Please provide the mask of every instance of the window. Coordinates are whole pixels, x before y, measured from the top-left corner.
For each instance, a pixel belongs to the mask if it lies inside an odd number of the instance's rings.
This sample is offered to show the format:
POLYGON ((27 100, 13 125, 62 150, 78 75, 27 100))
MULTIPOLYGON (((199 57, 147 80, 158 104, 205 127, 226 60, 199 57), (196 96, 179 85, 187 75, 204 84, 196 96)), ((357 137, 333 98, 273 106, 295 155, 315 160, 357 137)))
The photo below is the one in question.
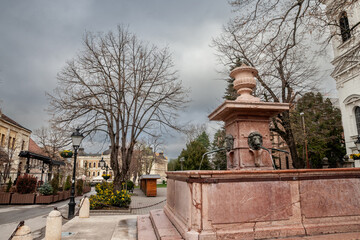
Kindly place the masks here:
POLYGON ((91 163, 89 163, 89 168, 91 168, 91 163))
POLYGON ((91 174, 89 171, 88 175, 90 178, 90 174, 91 174))
POLYGON ((342 12, 340 16, 339 24, 340 26, 341 34, 343 42, 347 41, 351 36, 349 24, 347 14, 346 12, 342 12))
POLYGON ((12 146, 11 148, 14 149, 15 147, 15 143, 16 139, 14 138, 13 137, 12 146))
POLYGON ((25 143, 25 141, 22 141, 21 151, 25 150, 24 149, 25 143))
POLYGON ((98 167, 100 167, 100 162, 98 162, 98 167))
POLYGON ((95 176, 95 172, 93 172, 93 176, 95 176))
POLYGON ((100 174, 100 172, 97 172, 98 177, 100 174))
POLYGON ((1 145, 0 146, 3 147, 5 143, 5 134, 1 134, 1 145))
POLYGON ((358 134, 359 136, 360 134, 360 107, 356 107, 355 110, 355 115, 356 123, 358 134))

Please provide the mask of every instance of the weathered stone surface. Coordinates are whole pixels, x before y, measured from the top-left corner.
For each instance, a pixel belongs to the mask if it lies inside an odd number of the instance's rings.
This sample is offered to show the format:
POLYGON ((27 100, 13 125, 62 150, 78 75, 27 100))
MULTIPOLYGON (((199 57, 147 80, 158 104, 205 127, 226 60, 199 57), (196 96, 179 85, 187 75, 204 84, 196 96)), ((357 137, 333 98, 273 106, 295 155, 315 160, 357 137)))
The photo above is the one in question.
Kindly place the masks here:
POLYGON ((172 223, 169 220, 165 214, 163 210, 154 210, 150 211, 150 218, 153 224, 157 238, 157 239, 164 240, 170 239, 173 240, 179 239, 179 240, 183 239, 172 223))
POLYGON ((144 215, 142 216, 138 216, 137 221, 137 234, 138 240, 157 240, 149 215, 144 215))
POLYGON ((224 183, 211 185, 209 188, 207 197, 211 199, 209 209, 209 218, 214 224, 225 223, 246 222, 263 221, 288 219, 291 215, 291 209, 292 205, 291 198, 290 187, 287 182, 243 182, 241 183, 224 183))
POLYGON ((300 182, 300 193, 302 205, 302 211, 305 217, 310 218, 338 216, 347 216, 360 215, 360 179, 324 179, 326 180, 308 181, 304 181, 300 182))
POLYGON ((181 204, 176 207, 172 207, 168 204, 164 207, 166 214, 184 238, 191 239, 198 234, 198 239, 267 239, 295 237, 300 236, 355 232, 360 230, 360 216, 358 202, 360 189, 360 169, 341 169, 311 170, 301 170, 253 171, 246 170, 222 171, 202 171, 168 172, 168 192, 173 192, 172 187, 177 188, 173 197, 174 202, 189 202, 189 220, 184 219, 182 211, 187 210, 186 206, 181 204), (327 203, 318 209, 314 203, 318 204, 326 197, 327 203), (352 211, 343 208, 349 207, 352 211))

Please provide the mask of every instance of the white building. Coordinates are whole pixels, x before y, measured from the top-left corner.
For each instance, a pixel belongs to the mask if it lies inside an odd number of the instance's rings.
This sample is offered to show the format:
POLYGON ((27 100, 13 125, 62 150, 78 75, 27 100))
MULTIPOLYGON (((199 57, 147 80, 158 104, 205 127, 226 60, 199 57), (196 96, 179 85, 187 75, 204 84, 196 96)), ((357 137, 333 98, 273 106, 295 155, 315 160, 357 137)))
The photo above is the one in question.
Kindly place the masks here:
MULTIPOLYGON (((360 22, 360 3, 358 2, 346 5, 336 14, 328 14, 329 19, 332 23, 330 30, 333 36, 332 41, 334 56, 332 63, 335 68, 331 76, 335 79, 338 93, 340 108, 342 115, 342 121, 344 129, 345 142, 347 154, 358 153, 354 143, 360 133, 360 51, 360 26, 354 27, 358 23, 360 22)), ((327 6, 327 11, 328 13, 332 2, 337 0, 325 0, 324 2, 327 6)), ((360 159, 355 162, 355 167, 360 167, 360 159)))

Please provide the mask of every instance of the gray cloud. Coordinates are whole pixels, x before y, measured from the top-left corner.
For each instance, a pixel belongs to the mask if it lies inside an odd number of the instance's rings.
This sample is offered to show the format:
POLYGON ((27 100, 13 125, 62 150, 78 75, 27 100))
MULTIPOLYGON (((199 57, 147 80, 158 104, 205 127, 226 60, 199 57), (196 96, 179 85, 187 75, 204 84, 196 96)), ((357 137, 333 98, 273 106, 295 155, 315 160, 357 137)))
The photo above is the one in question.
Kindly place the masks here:
MULTIPOLYGON (((49 118, 45 110, 48 104, 44 92, 50 92, 55 88, 57 83, 56 76, 67 60, 71 59, 81 50, 82 38, 85 31, 104 32, 115 29, 116 25, 121 24, 128 26, 141 39, 162 47, 168 46, 173 54, 175 66, 179 71, 179 77, 183 82, 185 86, 191 89, 190 97, 192 101, 179 120, 181 122, 206 123, 208 112, 220 103, 225 83, 217 80, 221 77, 216 71, 217 64, 213 49, 209 46, 211 39, 220 33, 222 24, 226 23, 229 17, 230 9, 227 2, 218 0, 184 1, 166 0, 138 1, 120 1, 116 0, 98 1, 56 1, 36 0, 32 1, 2 1, 0 11, 0 31, 2 36, 0 40, 0 102, 3 112, 26 127, 33 130, 46 125, 49 118)), ((165 153, 169 158, 175 158, 185 146, 185 137, 173 132, 164 137, 166 142, 165 153)), ((89 151, 102 151, 103 143, 95 141, 95 144, 87 143, 83 144, 89 151)))

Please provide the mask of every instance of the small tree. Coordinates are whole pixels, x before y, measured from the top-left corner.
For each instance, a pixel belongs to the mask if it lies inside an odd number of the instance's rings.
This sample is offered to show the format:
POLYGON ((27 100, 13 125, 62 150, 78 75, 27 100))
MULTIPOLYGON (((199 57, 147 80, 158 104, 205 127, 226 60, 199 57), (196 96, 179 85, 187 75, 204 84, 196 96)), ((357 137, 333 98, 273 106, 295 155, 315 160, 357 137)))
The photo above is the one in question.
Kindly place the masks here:
POLYGON ((53 194, 53 189, 51 185, 47 182, 45 183, 39 188, 39 192, 43 195, 49 195, 53 194))
POLYGON ((6 192, 9 192, 12 186, 12 180, 10 176, 8 183, 7 182, 6 192))
POLYGON ((58 190, 59 192, 59 174, 55 174, 52 180, 51 181, 51 185, 53 189, 53 193, 54 195, 57 194, 58 190))
POLYGON ((36 188, 37 180, 36 178, 27 174, 20 176, 17 178, 16 187, 16 191, 21 194, 26 194, 35 192, 36 188))
POLYGON ((64 190, 66 191, 70 190, 71 186, 71 180, 69 179, 71 179, 70 175, 68 175, 65 182, 64 186, 64 190))

